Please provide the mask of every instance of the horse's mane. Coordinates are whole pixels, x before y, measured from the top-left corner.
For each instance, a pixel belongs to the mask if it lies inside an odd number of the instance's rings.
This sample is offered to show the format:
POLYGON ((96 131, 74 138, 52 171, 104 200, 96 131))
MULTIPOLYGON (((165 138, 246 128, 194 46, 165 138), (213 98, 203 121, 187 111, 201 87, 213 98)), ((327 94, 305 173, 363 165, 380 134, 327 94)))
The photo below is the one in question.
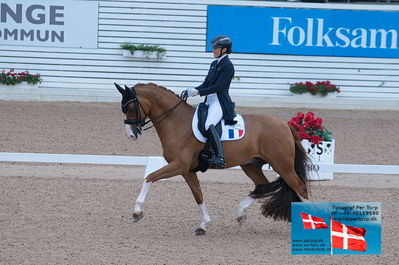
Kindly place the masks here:
MULTIPOLYGON (((166 88, 166 87, 158 85, 154 83, 146 83, 148 84, 142 83, 138 83, 133 87, 135 88, 139 86, 146 86, 146 87, 148 86, 157 87, 171 93, 175 96, 180 99, 180 96, 171 90, 166 88)), ((186 102, 185 102, 188 106, 192 107, 191 105, 186 102)))

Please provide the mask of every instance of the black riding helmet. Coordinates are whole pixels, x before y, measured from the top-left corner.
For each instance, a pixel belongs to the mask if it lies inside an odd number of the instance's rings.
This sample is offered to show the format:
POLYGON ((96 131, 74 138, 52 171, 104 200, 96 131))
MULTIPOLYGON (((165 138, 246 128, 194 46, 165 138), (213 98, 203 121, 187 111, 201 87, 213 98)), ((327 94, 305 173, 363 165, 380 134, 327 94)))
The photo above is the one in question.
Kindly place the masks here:
POLYGON ((227 36, 223 35, 219 35, 212 39, 210 46, 211 46, 214 48, 227 48, 227 49, 226 53, 229 54, 232 52, 232 40, 227 36))

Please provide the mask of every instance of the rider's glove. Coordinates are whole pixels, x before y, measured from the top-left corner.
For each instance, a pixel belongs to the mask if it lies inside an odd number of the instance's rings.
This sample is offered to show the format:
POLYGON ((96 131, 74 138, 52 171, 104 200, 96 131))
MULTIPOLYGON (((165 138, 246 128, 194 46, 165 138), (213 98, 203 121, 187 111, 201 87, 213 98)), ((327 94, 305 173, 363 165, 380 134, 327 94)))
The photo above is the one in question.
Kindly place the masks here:
POLYGON ((191 88, 187 89, 187 92, 189 97, 193 97, 197 95, 198 95, 198 90, 197 90, 194 88, 191 88))

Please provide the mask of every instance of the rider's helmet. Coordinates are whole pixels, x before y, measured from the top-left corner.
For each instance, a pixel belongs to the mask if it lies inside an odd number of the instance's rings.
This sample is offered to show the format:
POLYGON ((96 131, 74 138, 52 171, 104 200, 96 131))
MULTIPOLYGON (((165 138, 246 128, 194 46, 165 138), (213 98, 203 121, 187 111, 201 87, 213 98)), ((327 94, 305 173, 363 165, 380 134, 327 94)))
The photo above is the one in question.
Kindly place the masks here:
POLYGON ((223 35, 219 35, 212 39, 210 46, 211 46, 214 48, 227 48, 227 49, 226 53, 230 54, 232 51, 232 40, 227 36, 223 35))

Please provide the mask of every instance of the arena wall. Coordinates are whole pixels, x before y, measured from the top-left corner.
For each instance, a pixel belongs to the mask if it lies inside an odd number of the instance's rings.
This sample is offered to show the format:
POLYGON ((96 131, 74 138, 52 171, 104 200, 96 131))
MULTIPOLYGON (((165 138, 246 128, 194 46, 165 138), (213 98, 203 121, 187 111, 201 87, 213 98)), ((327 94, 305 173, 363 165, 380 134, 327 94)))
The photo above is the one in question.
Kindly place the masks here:
MULTIPOLYGON (((8 70, 12 68, 17 72, 27 70, 31 73, 40 73, 44 81, 36 88, 23 91, 9 87, 0 89, 0 99, 5 100, 120 101, 120 96, 113 86, 113 82, 130 85, 140 82, 152 82, 166 87, 178 93, 185 89, 199 85, 204 79, 212 59, 211 53, 206 52, 207 6, 212 5, 322 9, 399 11, 399 7, 395 5, 315 4, 294 2, 215 0, 184 1, 180 0, 160 0, 138 1, 127 0, 111 1, 76 1, 98 3, 98 29, 97 48, 70 48, 70 47, 11 45, 0 40, 0 70, 8 70), (145 61, 122 56, 120 45, 124 42, 159 45, 167 50, 166 57, 160 61, 145 61)), ((235 66, 237 79, 232 81, 231 94, 238 105, 264 106, 366 109, 399 109, 399 58, 374 58, 289 55, 234 53, 230 56, 235 66), (296 82, 329 80, 340 87, 342 91, 336 99, 302 99, 291 96, 288 84, 296 82)))

